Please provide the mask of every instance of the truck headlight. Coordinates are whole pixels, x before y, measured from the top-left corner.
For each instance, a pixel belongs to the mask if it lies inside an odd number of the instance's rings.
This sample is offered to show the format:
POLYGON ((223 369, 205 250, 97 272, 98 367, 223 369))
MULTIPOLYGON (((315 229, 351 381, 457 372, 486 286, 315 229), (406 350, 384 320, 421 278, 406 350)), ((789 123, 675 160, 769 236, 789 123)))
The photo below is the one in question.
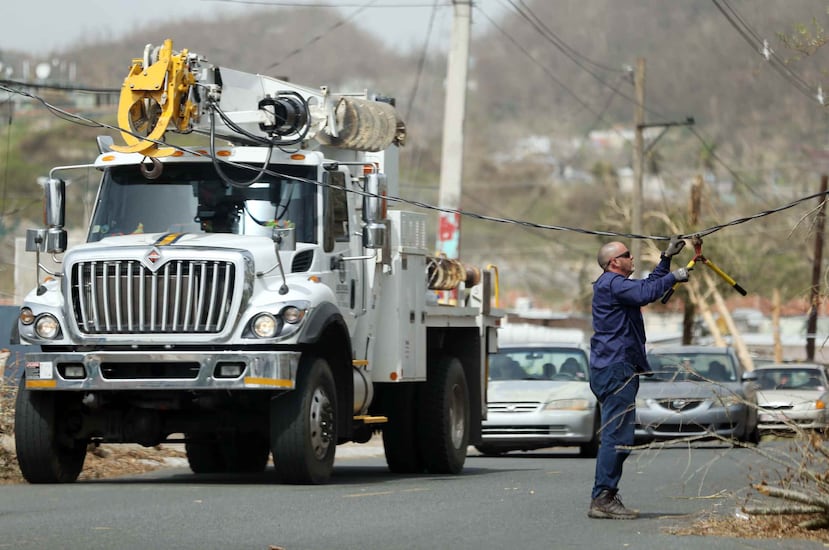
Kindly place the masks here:
POLYGON ((272 338, 276 336, 280 329, 280 324, 274 316, 268 313, 261 313, 255 317, 251 324, 251 328, 255 336, 259 338, 272 338))
POLYGON ((288 306, 281 311, 281 315, 285 323, 291 324, 295 324, 300 322, 304 316, 305 311, 294 306, 288 306))
POLYGON ((51 340, 57 338, 60 332, 60 324, 54 316, 50 314, 43 314, 36 319, 34 328, 37 335, 41 338, 51 340))
POLYGON ((19 319, 22 324, 26 326, 30 325, 34 322, 35 316, 32 310, 27 307, 22 307, 19 314, 19 319))

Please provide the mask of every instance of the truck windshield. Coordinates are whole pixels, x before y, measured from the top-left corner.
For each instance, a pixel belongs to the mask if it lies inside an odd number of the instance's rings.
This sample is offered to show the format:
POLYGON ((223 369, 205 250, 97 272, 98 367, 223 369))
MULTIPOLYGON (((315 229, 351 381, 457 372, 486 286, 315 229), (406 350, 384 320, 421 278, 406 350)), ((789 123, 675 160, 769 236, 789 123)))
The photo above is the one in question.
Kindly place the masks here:
MULTIPOLYGON (((316 243, 317 191, 315 168, 306 166, 272 165, 268 170, 277 175, 265 174, 260 181, 248 187, 229 186, 216 174, 211 163, 166 164, 160 177, 151 180, 144 177, 136 165, 115 167, 105 172, 89 231, 88 241, 93 242, 111 236, 140 233, 226 233, 271 236, 273 224, 295 227, 297 242, 316 243)), ((222 167, 225 174, 236 181, 249 181, 253 172, 237 167, 222 167)))

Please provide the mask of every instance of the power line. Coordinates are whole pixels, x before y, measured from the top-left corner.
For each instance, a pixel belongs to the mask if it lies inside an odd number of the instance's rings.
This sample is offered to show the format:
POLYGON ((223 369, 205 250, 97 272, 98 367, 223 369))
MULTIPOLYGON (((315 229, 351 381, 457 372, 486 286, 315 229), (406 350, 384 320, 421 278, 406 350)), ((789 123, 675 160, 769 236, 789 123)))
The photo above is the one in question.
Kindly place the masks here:
POLYGON ((521 11, 512 0, 507 0, 516 10, 521 15, 552 42, 559 50, 578 65, 586 70, 576 58, 604 71, 625 73, 629 72, 627 70, 611 67, 593 60, 588 57, 566 43, 557 35, 541 20, 523 0, 519 0, 524 12, 521 11))
POLYGON ((312 44, 327 36, 333 31, 355 19, 361 12, 370 7, 378 1, 376 0, 370 0, 363 4, 356 10, 347 17, 342 19, 331 26, 323 32, 313 37, 304 44, 293 50, 274 63, 265 68, 265 70, 270 70, 275 68, 288 59, 301 52, 312 44))
POLYGON ((712 0, 715 6, 723 15, 729 23, 754 50, 762 55, 771 66, 775 70, 787 81, 805 96, 821 105, 825 104, 819 87, 817 90, 791 69, 768 45, 768 41, 764 40, 752 29, 732 6, 725 0, 712 0))
MULTIPOLYGON (((387 200, 393 203, 401 203, 427 210, 454 214, 480 220, 537 229, 572 232, 589 235, 663 241, 670 240, 672 236, 649 235, 597 230, 550 224, 543 224, 482 214, 458 209, 444 208, 427 203, 388 195, 387 200)), ((806 201, 829 194, 829 192, 819 192, 801 198, 779 207, 762 211, 752 215, 743 217, 688 234, 680 235, 680 238, 702 237, 732 226, 741 224, 792 208, 806 201)), ((104 128, 116 131, 125 131, 120 128, 65 111, 51 104, 44 99, 31 93, 0 85, 1 90, 35 99, 45 106, 50 112, 70 122, 75 122, 87 126, 104 128)), ((185 152, 197 154, 236 167, 253 170, 260 170, 260 168, 238 163, 208 154, 195 152, 184 147, 155 140, 148 140, 185 152)), ((284 174, 265 169, 263 173, 278 177, 283 177, 319 186, 330 186, 326 183, 284 174)), ((347 191, 360 196, 378 198, 378 196, 359 189, 347 189, 347 191)), ((148 137, 128 132, 141 140, 148 137)))

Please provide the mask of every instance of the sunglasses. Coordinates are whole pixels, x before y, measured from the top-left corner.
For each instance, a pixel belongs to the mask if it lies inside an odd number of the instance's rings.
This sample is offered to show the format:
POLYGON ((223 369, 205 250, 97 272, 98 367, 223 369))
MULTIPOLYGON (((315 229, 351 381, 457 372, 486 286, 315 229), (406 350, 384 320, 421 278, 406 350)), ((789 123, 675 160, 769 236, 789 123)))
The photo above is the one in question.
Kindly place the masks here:
POLYGON ((631 253, 629 250, 625 252, 613 258, 614 259, 625 258, 629 258, 631 257, 631 253))

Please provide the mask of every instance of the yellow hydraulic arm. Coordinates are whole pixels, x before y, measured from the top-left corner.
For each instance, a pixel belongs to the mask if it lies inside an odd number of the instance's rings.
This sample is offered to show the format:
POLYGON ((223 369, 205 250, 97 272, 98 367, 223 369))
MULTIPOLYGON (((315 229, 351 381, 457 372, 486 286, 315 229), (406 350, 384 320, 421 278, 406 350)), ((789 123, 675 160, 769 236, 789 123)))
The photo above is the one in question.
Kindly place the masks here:
POLYGON ((118 110, 118 122, 121 133, 127 145, 111 147, 116 151, 128 153, 138 153, 151 157, 161 157, 171 155, 175 149, 167 147, 160 148, 158 143, 172 122, 176 131, 190 132, 191 118, 195 111, 195 106, 189 98, 190 87, 195 83, 195 78, 188 66, 188 49, 174 55, 172 48, 172 40, 167 39, 160 48, 155 62, 144 59, 134 59, 129 73, 122 86, 118 110))

